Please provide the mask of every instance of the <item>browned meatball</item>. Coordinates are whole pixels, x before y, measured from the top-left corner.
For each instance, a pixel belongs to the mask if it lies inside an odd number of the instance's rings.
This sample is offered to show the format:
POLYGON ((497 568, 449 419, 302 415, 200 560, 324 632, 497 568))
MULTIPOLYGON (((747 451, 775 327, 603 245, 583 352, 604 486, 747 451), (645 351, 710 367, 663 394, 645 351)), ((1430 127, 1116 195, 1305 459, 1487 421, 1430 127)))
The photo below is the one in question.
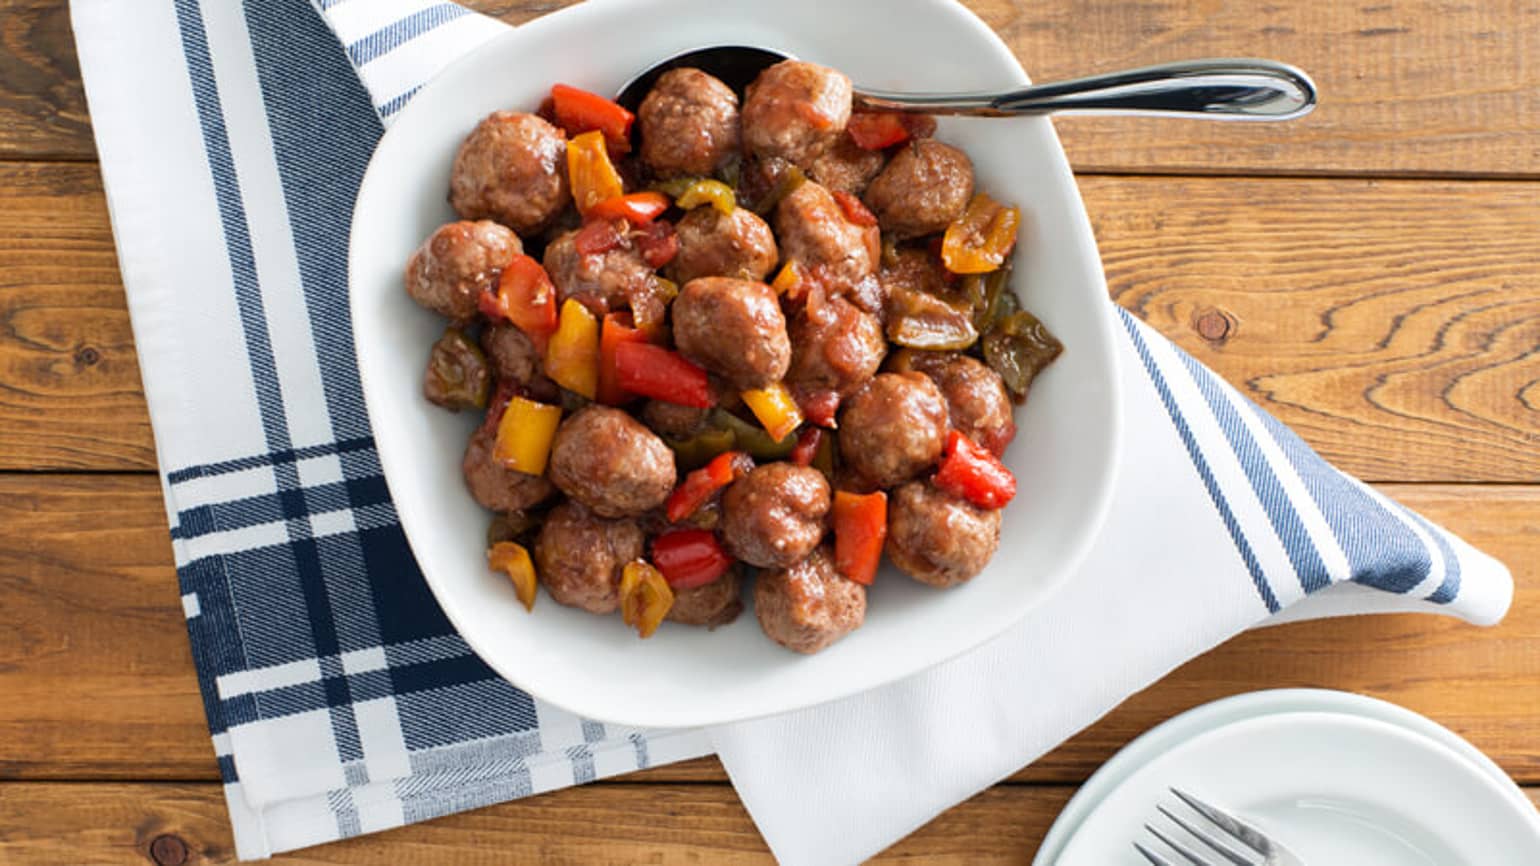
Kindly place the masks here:
POLYGON ((961 215, 973 193, 974 177, 972 163, 963 151, 933 139, 915 139, 900 149, 867 189, 865 200, 878 218, 881 228, 899 237, 916 237, 940 232, 961 215))
POLYGON ((836 573, 831 554, 826 546, 818 549, 808 558, 790 567, 761 573, 756 582, 754 593, 755 614, 765 634, 777 643, 795 652, 810 654, 820 651, 860 626, 864 620, 866 601, 866 588, 836 573))
POLYGON ((565 133, 536 115, 498 110, 482 120, 462 143, 452 167, 450 203, 464 219, 494 219, 525 236, 549 226, 570 200, 565 159, 565 133))
POLYGON ((689 281, 681 290, 672 307, 673 335, 677 348, 683 355, 727 379, 740 389, 764 387, 783 378, 789 366, 791 350, 784 317, 774 290, 761 282, 719 277, 707 277, 689 281))
POLYGON ((623 566, 644 554, 644 533, 633 519, 603 519, 576 502, 564 502, 551 511, 541 529, 534 546, 534 560, 539 581, 558 603, 602 615, 615 611, 619 604, 619 587, 623 566))
POLYGON ((973 357, 953 353, 909 351, 901 363, 908 368, 922 372, 936 382, 947 402, 950 425, 998 456, 1002 455, 1017 431, 1013 419, 1012 406, 1001 376, 973 357))
POLYGON ((729 87, 713 76, 694 68, 676 68, 663 73, 639 107, 637 118, 641 140, 641 159, 660 176, 709 175, 739 149, 739 109, 737 97, 729 87))
POLYGON ((818 183, 808 182, 802 184, 780 201, 775 214, 775 227, 783 258, 797 261, 811 269, 833 294, 847 293, 865 278, 873 274, 882 250, 878 226, 860 226, 850 221, 831 193, 818 183))
POLYGON ((499 385, 515 385, 520 392, 541 401, 555 402, 560 396, 557 387, 543 374, 543 359, 532 340, 516 326, 504 323, 489 326, 483 329, 480 338, 481 346, 490 362, 499 385))
POLYGON ((630 246, 621 246, 604 252, 584 255, 578 251, 575 242, 577 231, 569 231, 552 240, 545 250, 543 264, 557 290, 559 301, 574 297, 597 312, 632 308, 638 299, 654 296, 657 290, 655 272, 646 263, 638 250, 630 246))
POLYGON ((815 469, 786 462, 776 462, 757 467, 727 488, 722 499, 722 532, 727 549, 736 558, 760 567, 784 567, 803 559, 817 546, 825 533, 825 519, 831 504, 830 488, 822 473, 815 469))
POLYGON ((469 440, 462 462, 462 470, 466 485, 475 500, 485 508, 498 512, 507 512, 527 509, 549 498, 556 491, 546 478, 508 469, 494 458, 495 425, 483 424, 469 440))
POLYGON ((666 615, 666 619, 688 625, 705 626, 710 629, 730 623, 742 612, 741 583, 736 570, 730 570, 720 578, 710 583, 695 588, 674 590, 674 602, 666 615))
POLYGON ((517 234, 496 223, 483 220, 451 222, 437 229, 409 259, 404 276, 406 292, 419 304, 454 321, 468 321, 478 313, 478 297, 493 286, 501 272, 523 249, 517 234))
POLYGON ((638 515, 663 503, 675 484, 676 476, 673 454, 658 436, 622 410, 591 404, 565 419, 558 429, 552 447, 547 473, 550 479, 561 491, 604 517, 621 517, 638 515))
POLYGON ((676 228, 680 248, 671 265, 674 281, 682 285, 700 277, 722 276, 755 281, 763 280, 775 266, 779 256, 775 239, 767 223, 747 208, 738 207, 730 214, 724 215, 714 207, 696 207, 680 220, 676 228))
POLYGON ((742 135, 745 152, 757 157, 780 157, 805 168, 836 142, 845 129, 851 113, 853 88, 849 79, 839 71, 804 61, 787 60, 765 69, 746 90, 742 113, 742 135))
POLYGON ((880 373, 844 403, 839 417, 840 433, 838 444, 846 465, 859 477, 878 487, 891 487, 910 479, 934 465, 941 455, 948 426, 947 404, 938 387, 922 373, 880 373))
POLYGON ((879 321, 839 296, 835 297, 813 309, 805 309, 790 320, 789 333, 792 350, 791 363, 786 378, 787 383, 805 390, 834 390, 844 397, 856 391, 875 375, 887 351, 887 344, 879 321))
POLYGON ((831 147, 812 162, 807 172, 810 177, 830 190, 840 190, 860 196, 871 182, 884 168, 886 157, 882 150, 868 150, 860 147, 847 135, 842 135, 831 147))
POLYGON ((923 481, 914 481, 889 493, 889 528, 884 551, 897 567, 918 581, 938 587, 952 586, 970 580, 985 567, 998 548, 1002 511, 980 509, 923 481))

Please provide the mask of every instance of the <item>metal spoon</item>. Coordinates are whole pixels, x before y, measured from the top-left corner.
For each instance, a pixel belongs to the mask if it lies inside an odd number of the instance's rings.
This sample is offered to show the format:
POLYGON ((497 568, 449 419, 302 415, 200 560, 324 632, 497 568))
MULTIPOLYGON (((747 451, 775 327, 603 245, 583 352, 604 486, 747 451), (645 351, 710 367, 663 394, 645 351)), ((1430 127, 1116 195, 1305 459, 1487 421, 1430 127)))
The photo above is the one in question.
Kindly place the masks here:
MULTIPOLYGON (((1311 112, 1317 100, 1315 85, 1304 72, 1286 64, 1263 59, 1202 59, 1143 67, 994 93, 898 93, 857 88, 853 99, 856 109, 947 115, 998 117, 1066 112, 1083 113, 1137 114, 1233 120, 1288 120, 1311 112)), ((739 93, 765 68, 791 56, 783 52, 751 46, 714 46, 688 51, 651 67, 627 83, 616 100, 634 111, 661 73, 684 65, 711 73, 739 93)))

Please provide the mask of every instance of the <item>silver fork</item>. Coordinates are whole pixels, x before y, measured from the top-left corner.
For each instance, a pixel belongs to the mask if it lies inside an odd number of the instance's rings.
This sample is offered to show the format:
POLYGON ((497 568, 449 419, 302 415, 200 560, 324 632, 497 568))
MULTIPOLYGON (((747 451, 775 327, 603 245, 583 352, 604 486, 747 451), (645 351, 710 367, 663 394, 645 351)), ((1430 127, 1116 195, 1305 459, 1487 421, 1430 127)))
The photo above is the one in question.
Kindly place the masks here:
MULTIPOLYGON (((1219 834, 1200 828, 1195 822, 1184 819, 1162 805, 1157 804, 1157 809, 1171 821, 1233 866, 1305 866, 1300 858, 1246 822, 1183 791, 1173 787, 1169 791, 1219 830, 1219 834), (1246 854, 1237 849, 1236 842, 1253 854, 1246 854)), ((1144 828, 1192 866, 1221 866, 1220 861, 1211 859, 1152 824, 1147 823, 1144 828)), ((1153 866, 1176 866, 1176 864, 1137 841, 1133 845, 1153 866)))

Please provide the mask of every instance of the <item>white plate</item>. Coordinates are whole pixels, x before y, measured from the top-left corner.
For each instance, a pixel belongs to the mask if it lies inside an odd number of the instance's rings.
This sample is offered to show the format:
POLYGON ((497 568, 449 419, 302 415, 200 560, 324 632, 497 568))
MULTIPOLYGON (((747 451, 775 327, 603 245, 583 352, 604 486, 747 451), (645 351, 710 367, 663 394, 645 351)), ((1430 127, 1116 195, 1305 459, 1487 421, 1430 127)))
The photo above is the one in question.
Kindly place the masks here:
POLYGON ((1100 263, 1078 190, 1049 123, 1043 119, 943 121, 938 134, 973 156, 981 188, 1023 207, 1025 217, 1013 285, 1068 348, 1035 385, 1030 403, 1017 414, 1021 432, 1008 457, 1023 492, 1005 512, 1004 540, 991 568, 966 587, 939 593, 890 570, 878 577, 863 628, 820 655, 800 658, 765 639, 750 611, 731 627, 712 632, 669 624, 644 643, 618 621, 561 607, 543 595, 531 616, 520 608, 508 583, 486 570, 483 549, 487 515, 465 494, 458 464, 476 418, 445 413, 426 404, 419 391, 425 355, 444 323, 408 301, 401 286, 402 265, 418 243, 452 214, 445 201, 450 165, 459 142, 481 117, 498 108, 536 106, 554 81, 611 93, 638 71, 680 51, 711 44, 758 43, 840 68, 872 87, 966 89, 1019 85, 1027 79, 1004 42, 962 6, 946 0, 796 0, 766 4, 757 0, 596 1, 569 7, 516 29, 451 67, 419 92, 379 144, 355 205, 350 254, 351 306, 360 372, 384 472, 414 553, 440 604, 468 643, 500 674, 535 695, 588 717, 645 726, 694 726, 787 711, 862 691, 939 663, 997 634, 1047 597, 1085 554, 1103 518, 1113 482, 1120 420, 1112 327, 1100 263))
POLYGON ((1138 866, 1147 862, 1132 849, 1131 841, 1149 839, 1140 828, 1150 820, 1168 830, 1173 825, 1156 814, 1156 803, 1175 804, 1167 788, 1174 785, 1239 814, 1285 843, 1307 863, 1364 866, 1428 866, 1465 863, 1486 866, 1533 864, 1540 851, 1540 829, 1533 808, 1510 795, 1511 784, 1499 780, 1455 750, 1391 722, 1333 712, 1278 712, 1221 725, 1179 744, 1133 770, 1092 808, 1054 862, 1060 866, 1138 866))
POLYGON ((1037 851, 1032 866, 1053 866, 1066 843, 1098 804, 1140 766, 1178 744, 1222 725, 1271 714, 1298 712, 1329 712, 1377 720, 1429 738, 1456 752, 1500 785, 1520 807, 1529 807, 1530 800, 1496 763, 1459 735, 1428 718, 1387 701, 1338 690, 1295 688, 1265 690, 1236 695, 1196 707, 1165 721, 1129 743, 1102 766, 1080 788, 1059 814, 1037 851))

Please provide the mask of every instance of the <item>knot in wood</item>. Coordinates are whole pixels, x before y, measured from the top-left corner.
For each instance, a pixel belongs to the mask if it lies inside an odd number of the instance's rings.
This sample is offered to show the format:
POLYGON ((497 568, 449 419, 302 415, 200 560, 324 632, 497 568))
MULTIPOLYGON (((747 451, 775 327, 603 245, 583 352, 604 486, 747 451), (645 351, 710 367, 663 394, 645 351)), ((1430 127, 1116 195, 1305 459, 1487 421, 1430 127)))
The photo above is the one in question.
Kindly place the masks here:
POLYGON ((1233 327, 1233 319, 1223 311, 1211 309, 1198 316, 1195 322, 1195 328, 1199 335, 1205 340, 1212 343, 1223 343, 1228 337, 1233 327))
POLYGON ((95 348, 89 345, 80 348, 75 354, 75 358, 78 363, 88 366, 94 365, 100 361, 101 357, 100 352, 95 348))
POLYGON ((174 834, 162 834, 154 839, 151 843, 149 853, 154 862, 159 866, 182 866, 187 862, 189 853, 188 847, 184 840, 174 834))

